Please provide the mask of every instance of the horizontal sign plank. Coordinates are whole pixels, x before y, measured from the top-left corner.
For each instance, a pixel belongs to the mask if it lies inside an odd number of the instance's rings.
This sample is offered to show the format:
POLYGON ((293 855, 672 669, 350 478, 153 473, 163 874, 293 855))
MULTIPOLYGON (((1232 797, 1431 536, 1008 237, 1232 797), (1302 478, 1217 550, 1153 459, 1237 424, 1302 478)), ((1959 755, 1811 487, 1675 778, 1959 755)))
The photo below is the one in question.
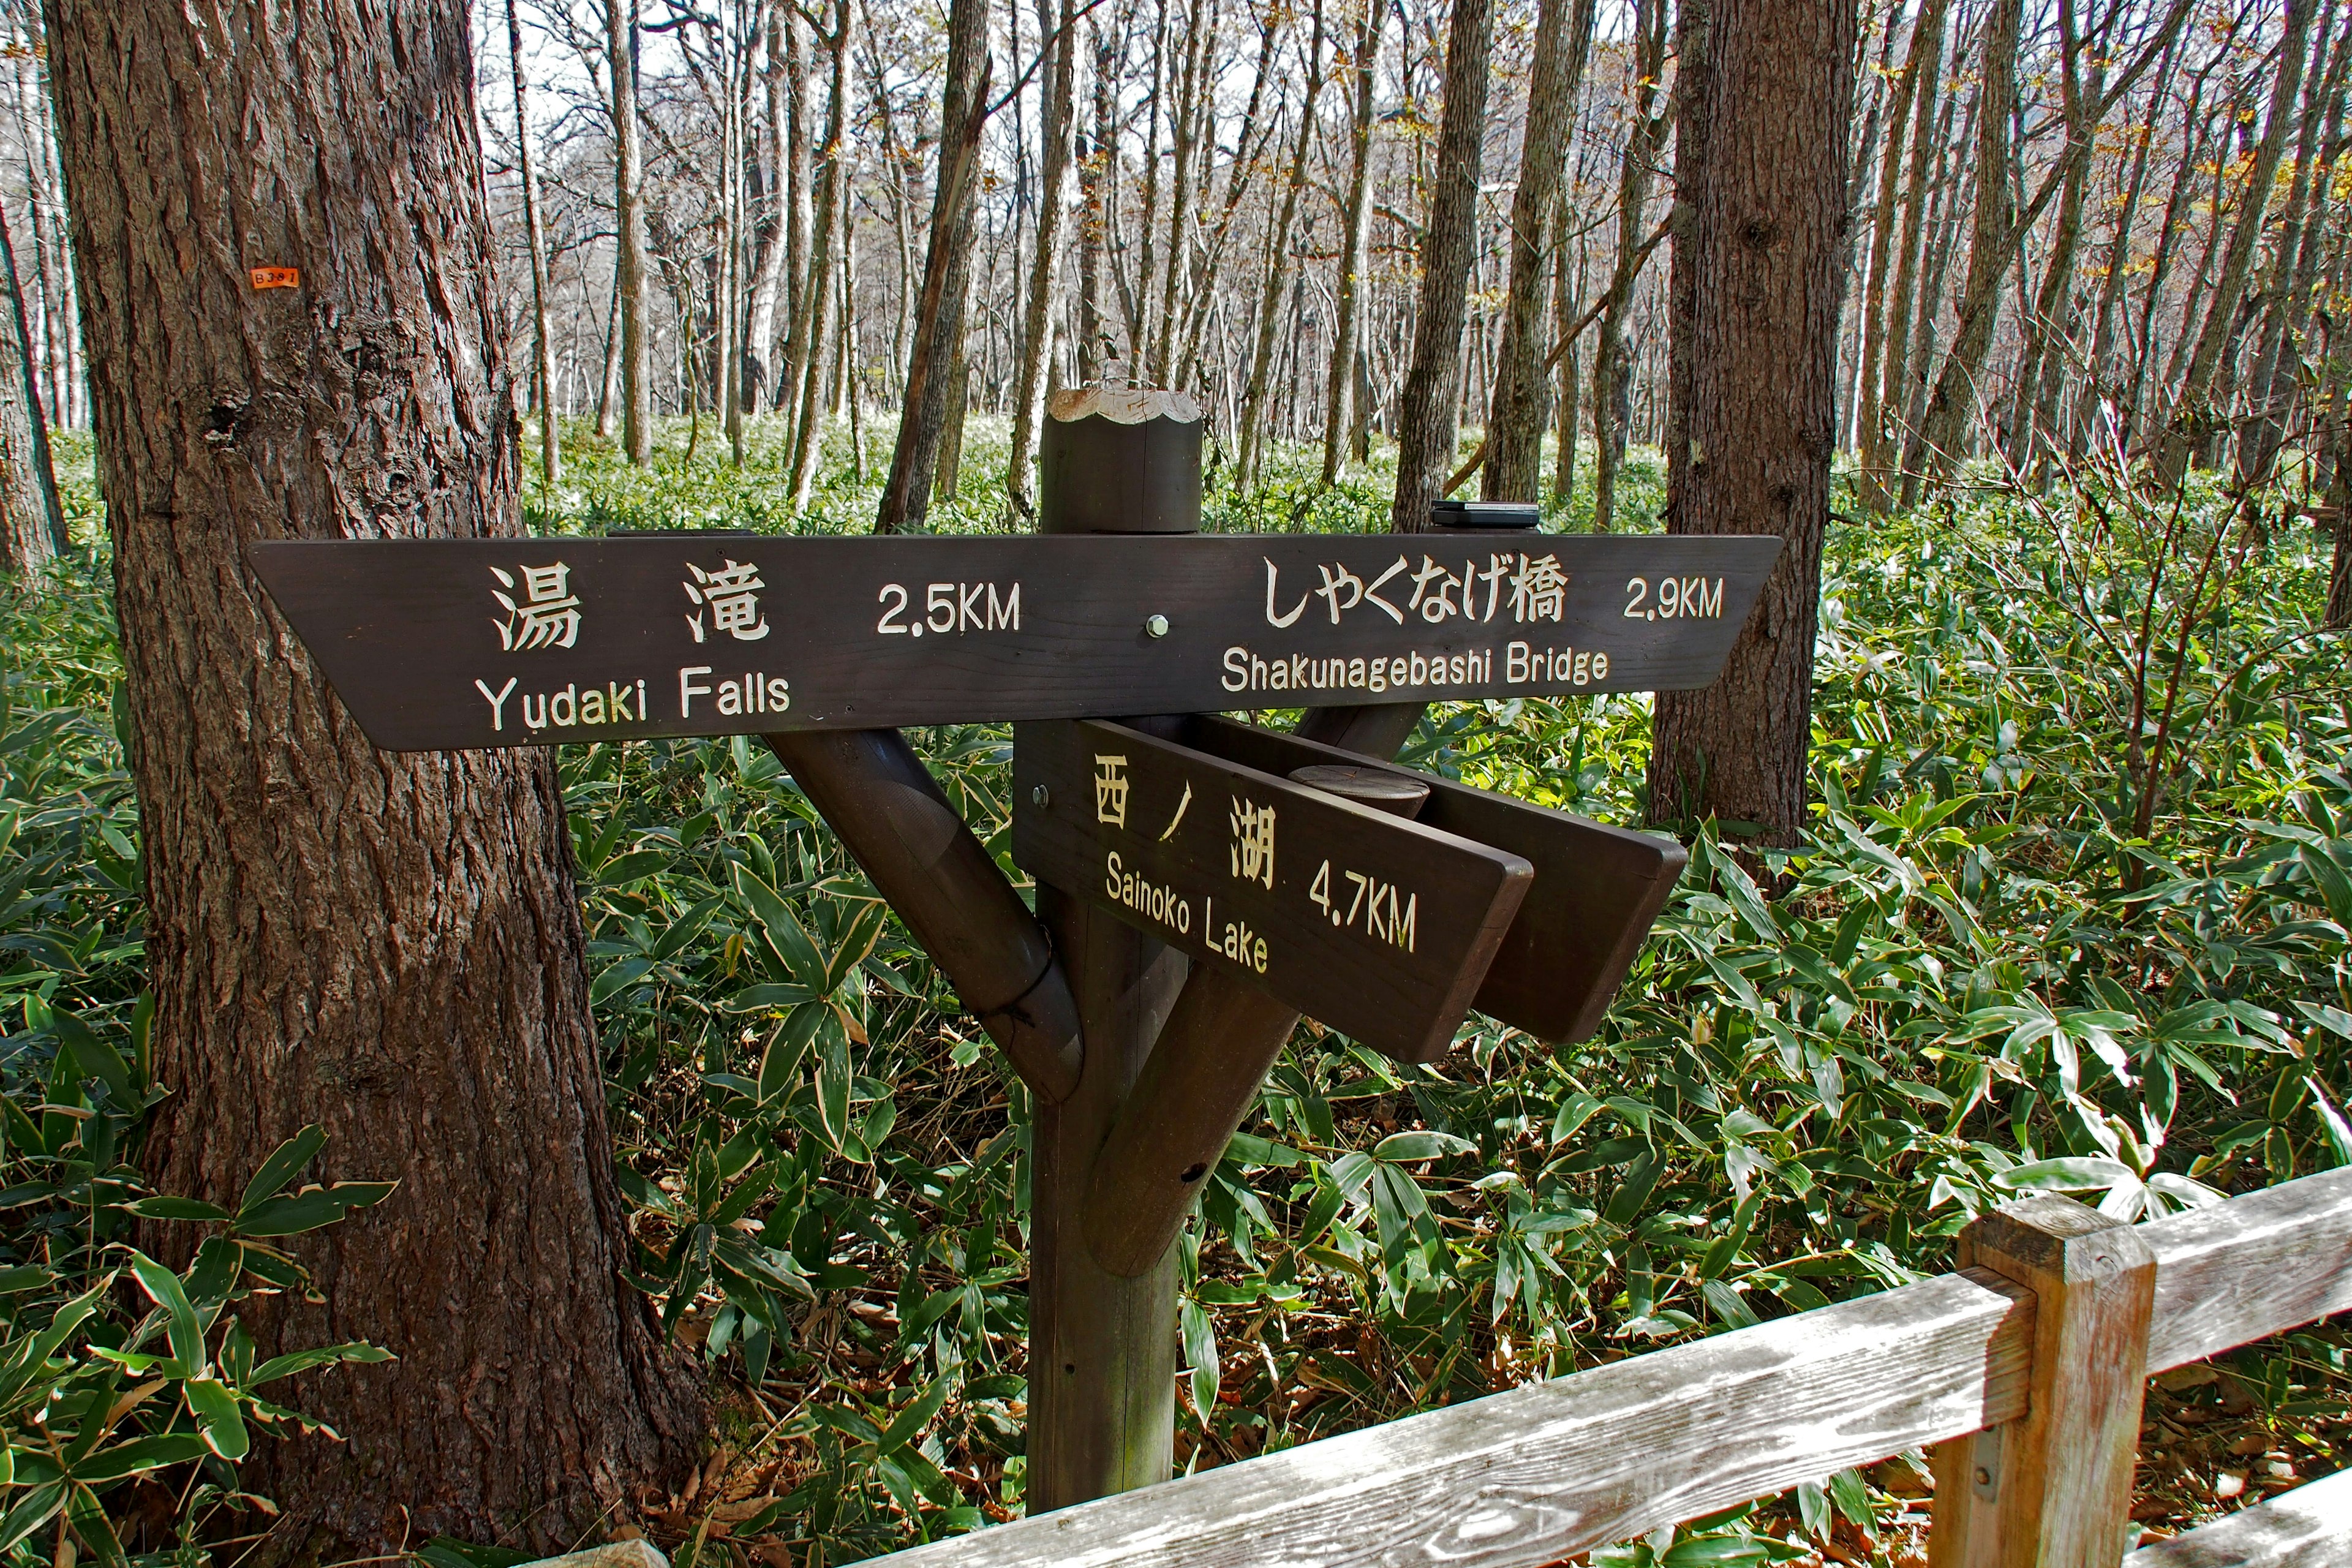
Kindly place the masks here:
POLYGON ((1096 905, 1201 962, 1215 963, 1328 1026, 1405 1059, 1429 1060, 1445 1052, 1533 876, 1526 859, 1114 723, 1025 722, 1015 729, 1013 858, 1042 880, 1096 905))
POLYGON ((594 539, 268 542, 249 547, 252 565, 341 698, 375 744, 390 750, 457 749, 583 741, 1696 688, 1715 679, 1780 550, 1774 537, 1452 534, 793 538, 691 533, 594 539))
POLYGON ((1534 867, 1535 880, 1486 973, 1475 1003, 1478 1011, 1546 1040, 1583 1040, 1597 1028, 1687 860, 1687 851, 1672 838, 1623 829, 1412 770, 1380 763, 1287 734, 1206 717, 1185 719, 1174 733, 1187 745, 1267 772, 1287 775, 1300 767, 1349 763, 1420 782, 1432 793, 1414 817, 1422 825, 1519 855, 1534 867))

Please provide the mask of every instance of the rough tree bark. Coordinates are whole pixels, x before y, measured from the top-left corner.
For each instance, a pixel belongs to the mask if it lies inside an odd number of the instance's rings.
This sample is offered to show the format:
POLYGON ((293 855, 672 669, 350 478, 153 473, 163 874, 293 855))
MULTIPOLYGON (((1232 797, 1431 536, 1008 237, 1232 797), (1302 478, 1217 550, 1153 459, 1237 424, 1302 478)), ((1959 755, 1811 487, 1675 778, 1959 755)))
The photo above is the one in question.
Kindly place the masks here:
POLYGON ((949 40, 929 236, 914 323, 896 446, 877 511, 876 532, 895 533, 921 524, 928 511, 952 380, 950 363, 961 341, 970 257, 971 215, 989 71, 987 0, 950 0, 949 40))
POLYGON ((1806 819, 1805 773, 1822 544, 1829 510, 1835 418, 1835 336, 1840 315, 1853 67, 1858 21, 1853 0, 1685 0, 1678 20, 1677 139, 1671 318, 1668 531, 1678 533, 1780 533, 1787 544, 1719 681, 1703 691, 1659 693, 1649 784, 1653 820, 1707 817, 1755 825, 1769 843, 1794 843, 1806 819))
POLYGON ((636 0, 606 0, 608 71, 614 145, 616 233, 615 286, 620 299, 620 363, 624 451, 629 462, 639 467, 650 462, 653 416, 646 289, 647 264, 635 62, 637 15, 636 0))
POLYGON ((547 253, 527 114, 528 90, 515 0, 506 0, 505 12, 514 100, 518 156, 531 271, 534 347, 533 376, 541 420, 541 455, 543 483, 554 485, 561 475, 560 434, 553 407, 553 357, 550 320, 547 253))
POLYGON ((160 1109, 148 1161, 163 1189, 232 1204, 262 1151, 319 1121, 336 1174, 399 1179, 396 1197, 305 1245, 326 1304, 275 1297, 253 1325, 264 1345, 369 1338, 400 1360, 308 1380, 294 1400, 350 1438, 257 1444, 242 1479, 279 1502, 278 1544, 296 1557, 392 1552, 437 1531, 555 1550, 625 1503, 634 1482, 674 1479, 698 1457, 699 1396, 623 1274, 627 1243, 583 965, 583 939, 551 753, 391 754, 375 751, 332 697, 243 563, 250 540, 294 537, 518 537, 519 447, 494 291, 466 5, 320 0, 291 30, 266 9, 222 0, 47 0, 47 32, 84 299, 101 489, 107 502, 142 824, 157 1075, 176 1091, 160 1109), (299 266, 300 288, 251 290, 248 267, 299 266))
POLYGON ((1398 416, 1398 467, 1391 524, 1397 531, 1423 531, 1453 466, 1458 434, 1461 348, 1466 313, 1466 286, 1476 244, 1476 208, 1493 24, 1493 0, 1455 0, 1449 27, 1441 129, 1428 216, 1421 244, 1423 283, 1415 325, 1413 356, 1401 396, 1398 416))
POLYGON ((1350 137, 1350 175, 1343 211, 1342 243, 1336 281, 1335 323, 1328 380, 1322 484, 1333 485, 1361 411, 1353 406, 1360 353, 1360 321, 1370 211, 1369 197, 1370 150, 1373 131, 1378 51, 1387 6, 1383 0, 1363 0, 1363 16, 1350 68, 1355 89, 1350 137))
POLYGON ((1534 502, 1541 481, 1541 442, 1549 412, 1550 390, 1546 310, 1553 261, 1545 245, 1553 228, 1573 114, 1595 23, 1597 0, 1540 0, 1536 31, 1519 174, 1512 207, 1510 269, 1496 373, 1492 392, 1482 494, 1486 500, 1534 502))
POLYGON ((1033 479, 1035 447, 1047 394, 1048 361, 1053 347, 1052 308, 1060 289, 1062 253, 1075 115, 1076 0, 1039 0, 1039 26, 1049 37, 1052 58, 1045 71, 1045 101, 1041 107, 1041 161, 1038 217, 1013 397, 1013 430, 1007 478, 1009 503, 1024 518, 1034 515, 1033 479))

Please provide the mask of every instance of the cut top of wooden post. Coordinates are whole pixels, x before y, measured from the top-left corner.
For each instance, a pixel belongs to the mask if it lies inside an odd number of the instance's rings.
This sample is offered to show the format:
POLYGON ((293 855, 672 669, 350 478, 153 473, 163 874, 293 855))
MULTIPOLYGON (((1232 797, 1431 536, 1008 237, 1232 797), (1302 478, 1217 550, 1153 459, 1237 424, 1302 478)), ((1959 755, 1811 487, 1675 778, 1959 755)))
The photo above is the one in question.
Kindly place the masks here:
POLYGON ((1040 531, 1048 533, 1189 533, 1198 531, 1201 517, 1202 420, 1200 406, 1182 394, 1142 389, 1088 387, 1064 392, 1050 399, 1040 445, 1040 531))

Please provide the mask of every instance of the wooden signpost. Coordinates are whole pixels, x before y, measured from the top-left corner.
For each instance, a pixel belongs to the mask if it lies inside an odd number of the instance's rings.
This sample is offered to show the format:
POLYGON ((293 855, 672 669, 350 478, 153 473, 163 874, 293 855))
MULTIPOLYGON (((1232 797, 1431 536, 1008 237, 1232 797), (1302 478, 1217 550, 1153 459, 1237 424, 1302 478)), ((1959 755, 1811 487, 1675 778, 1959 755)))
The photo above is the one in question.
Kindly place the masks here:
POLYGON ((1696 688, 1716 679, 1779 552, 1777 538, 1539 535, 1491 508, 1453 508, 1420 535, 1199 535, 1199 415, 1177 395, 1088 390, 1056 397, 1044 436, 1041 534, 1016 538, 776 538, 730 534, 431 542, 272 542, 251 547, 251 564, 353 719, 386 750, 455 749, 686 735, 758 734, 773 749, 1033 1091, 1029 1507, 1034 1512, 1166 1479, 1171 1457, 1177 1342, 1174 1237, 1301 1015, 1408 1061, 1442 1057, 1471 1008, 1548 1039, 1591 1034, 1685 861, 1680 846, 1388 764, 1428 701, 1696 688), (1015 720, 1013 858, 1037 879, 1034 912, 941 793, 898 726, 1015 720), (1306 710, 1293 733, 1214 716, 1268 708, 1306 710))

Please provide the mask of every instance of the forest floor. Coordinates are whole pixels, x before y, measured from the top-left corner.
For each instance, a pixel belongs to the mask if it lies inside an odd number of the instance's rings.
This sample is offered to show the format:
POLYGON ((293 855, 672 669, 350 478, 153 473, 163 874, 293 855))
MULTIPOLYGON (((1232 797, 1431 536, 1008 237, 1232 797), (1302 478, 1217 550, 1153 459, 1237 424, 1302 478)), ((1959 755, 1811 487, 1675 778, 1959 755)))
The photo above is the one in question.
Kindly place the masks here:
MULTIPOLYGON (((1601 1033, 1556 1047, 1475 1018, 1444 1061, 1408 1068, 1305 1025, 1208 1187, 1183 1247, 1179 1468, 1203 1468, 1912 1280, 1948 1266, 1952 1237, 1974 1212, 2024 1191, 2063 1191, 2133 1219, 2352 1162, 2352 716, 2344 636, 2316 632, 2324 542, 2273 496, 2150 498, 2094 462, 2039 492, 1982 473, 1905 516, 1868 520, 1845 498, 1827 546, 1811 755, 1817 819, 1801 848, 1727 854, 1738 825, 1681 824, 1693 860, 1601 1033)), ((676 1555, 801 1568, 1018 1516, 1022 1509, 1027 1107, 1021 1089, 771 756, 740 741, 564 748, 561 760, 590 932, 592 977, 644 1285, 714 1373, 720 1446, 682 1494, 640 1498, 635 1524, 676 1555)), ((86 452, 74 447, 73 504, 92 547, 37 594, 0 603, 7 655, 0 729, 0 1003, 13 1029, 0 1089, 29 1108, 48 1093, 61 1015, 133 1036, 140 987, 134 814, 111 718, 119 675, 86 452)), ((2135 1519, 2158 1537, 2336 1468, 2352 1425, 2351 1341, 2331 1323, 2164 1375, 2150 1388, 2135 1519)), ((785 515, 767 430, 736 470, 715 430, 677 427, 645 472, 576 437, 566 479, 526 497, 535 528, 863 529, 877 478, 837 451, 806 517, 785 515)), ((1628 825, 1643 820, 1648 701, 1611 696, 1433 710, 1407 760, 1466 782, 1628 825)), ((1927 1477, 1915 1454, 1603 1553, 1594 1563, 1923 1563, 1927 1477)), ((1259 495, 1211 489, 1212 527, 1381 527, 1388 487, 1378 465, 1327 493, 1305 452, 1282 454, 1259 495)), ((985 726, 924 731, 918 743, 992 850, 1006 855, 1008 732, 985 726)), ((976 483, 933 516, 940 531, 1008 528, 998 489, 976 483)), ((1620 528, 1654 527, 1656 455, 1634 453, 1620 528)), ((983 420, 971 433, 967 475, 1001 474, 1003 431, 983 420)), ((442 1568, 500 1568, 501 1553, 442 1542, 442 1568)), ((1 1242, 24 1258, 38 1212, 17 1208, 1 1242)), ((1547 526, 1582 526, 1582 494, 1547 526)))

